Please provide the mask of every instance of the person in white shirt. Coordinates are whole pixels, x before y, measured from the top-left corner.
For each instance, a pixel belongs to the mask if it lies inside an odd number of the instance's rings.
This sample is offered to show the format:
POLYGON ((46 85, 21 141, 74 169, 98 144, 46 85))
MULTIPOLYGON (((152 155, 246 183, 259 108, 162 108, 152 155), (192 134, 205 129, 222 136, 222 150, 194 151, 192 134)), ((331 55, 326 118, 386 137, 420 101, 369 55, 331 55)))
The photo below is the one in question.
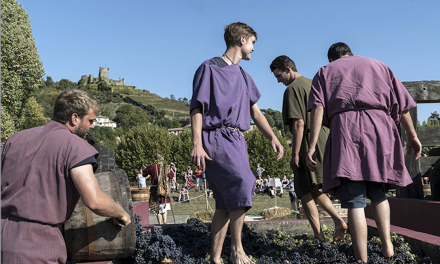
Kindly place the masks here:
POLYGON ((144 188, 148 187, 146 185, 146 179, 150 177, 149 176, 145 177, 142 174, 142 168, 136 178, 138 182, 138 188, 144 188))

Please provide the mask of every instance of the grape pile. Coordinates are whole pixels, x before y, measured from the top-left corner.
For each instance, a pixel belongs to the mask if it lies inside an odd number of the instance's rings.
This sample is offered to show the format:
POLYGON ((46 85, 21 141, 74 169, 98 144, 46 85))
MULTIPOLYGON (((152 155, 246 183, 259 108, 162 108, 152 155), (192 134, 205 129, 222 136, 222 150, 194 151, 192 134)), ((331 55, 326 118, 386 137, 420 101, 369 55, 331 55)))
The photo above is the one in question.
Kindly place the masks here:
MULTIPOLYGON (((313 239, 311 234, 289 235, 279 231, 270 231, 266 234, 255 233, 245 224, 243 228, 242 242, 246 253, 258 264, 272 264, 277 263, 281 264, 326 263, 356 263, 349 234, 343 242, 338 242, 335 246, 313 239)), ((209 252, 211 244, 211 235, 208 227, 201 221, 195 218, 190 219, 183 225, 168 227, 167 229, 153 228, 149 231, 144 230, 139 223, 141 217, 136 214, 136 247, 134 255, 126 262, 136 264, 176 263, 177 264, 209 264, 209 252)), ((393 232, 392 237, 395 253, 394 258, 386 259, 382 258, 380 238, 372 237, 368 242, 368 249, 369 263, 385 264, 390 263, 411 263, 440 264, 432 260, 424 254, 423 250, 419 248, 412 248, 393 232)), ((229 262, 231 238, 228 230, 223 248, 222 259, 225 264, 229 262)), ((323 227, 327 241, 332 241, 333 230, 323 227)))

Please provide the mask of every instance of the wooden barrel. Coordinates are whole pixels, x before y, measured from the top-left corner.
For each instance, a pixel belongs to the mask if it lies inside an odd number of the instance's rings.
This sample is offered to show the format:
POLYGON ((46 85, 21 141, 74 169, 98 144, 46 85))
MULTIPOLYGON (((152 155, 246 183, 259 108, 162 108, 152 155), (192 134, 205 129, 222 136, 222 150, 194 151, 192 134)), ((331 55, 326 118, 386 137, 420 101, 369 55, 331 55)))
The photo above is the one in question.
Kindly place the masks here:
POLYGON ((131 193, 132 201, 134 202, 138 202, 149 201, 150 193, 150 192, 149 188, 131 188, 131 193))
POLYGON ((131 256, 134 252, 136 244, 136 233, 134 215, 129 182, 125 172, 121 169, 117 169, 96 174, 94 174, 102 191, 123 207, 126 212, 131 216, 131 224, 126 227, 114 226, 112 218, 99 216, 95 214, 86 207, 81 199, 79 201, 71 217, 64 225, 64 236, 69 260, 107 260, 117 258, 123 258, 131 256))

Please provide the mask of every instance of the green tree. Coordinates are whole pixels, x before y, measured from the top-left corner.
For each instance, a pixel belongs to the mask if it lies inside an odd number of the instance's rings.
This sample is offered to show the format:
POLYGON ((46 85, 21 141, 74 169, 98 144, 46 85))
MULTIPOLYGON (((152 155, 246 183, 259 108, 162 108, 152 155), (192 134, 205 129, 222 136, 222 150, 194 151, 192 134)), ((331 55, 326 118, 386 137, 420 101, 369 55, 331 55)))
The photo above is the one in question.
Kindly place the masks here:
POLYGON ((270 127, 273 128, 275 125, 275 121, 272 117, 272 116, 266 113, 264 115, 266 118, 267 122, 268 122, 270 127))
POLYGON ((141 124, 145 124, 150 122, 152 118, 148 113, 148 112, 140 108, 141 107, 137 107, 127 104, 125 104, 120 106, 116 112, 116 116, 114 120, 114 121, 118 123, 118 127, 119 126, 126 131, 127 131, 131 128, 141 124))
MULTIPOLYGON (((432 112, 430 117, 425 121, 422 122, 422 125, 418 125, 421 127, 433 127, 440 126, 440 115, 436 112, 438 111, 433 111, 435 112, 432 112)), ((423 147, 422 150, 422 154, 424 154, 428 155, 430 150, 434 147, 423 147)))
POLYGON ((176 137, 173 142, 172 149, 171 158, 171 162, 175 163, 178 173, 178 179, 183 179, 182 172, 184 172, 189 164, 191 166, 191 161, 190 159, 193 146, 192 137, 192 131, 189 129, 185 129, 178 135, 174 137, 176 137))
MULTIPOLYGON (((292 136, 288 126, 287 125, 285 126, 283 121, 282 114, 282 113, 276 110, 270 108, 268 109, 261 109, 261 111, 266 115, 264 116, 269 116, 273 119, 274 123, 273 123, 276 128, 280 131, 281 131, 284 137, 288 139, 292 138, 290 137, 292 136)), ((269 123, 269 118, 267 118, 268 120, 269 123)))
POLYGON ((46 87, 51 87, 55 84, 54 83, 53 79, 49 76, 47 76, 46 79, 45 83, 46 87))
POLYGON ((281 177, 284 175, 289 175, 293 172, 290 168, 290 162, 292 153, 290 148, 287 143, 286 139, 284 139, 276 128, 272 129, 280 142, 283 146, 284 150, 284 157, 278 161, 276 161, 276 157, 278 153, 273 152, 273 150, 268 139, 264 136, 262 132, 257 129, 249 131, 244 134, 247 145, 249 157, 250 165, 251 168, 254 173, 258 162, 265 169, 266 173, 272 176, 277 177, 281 177))
POLYGON ((2 130, 2 142, 19 129, 18 125, 24 108, 28 100, 33 94, 33 93, 41 84, 44 71, 36 46, 27 12, 14 0, 2 0, 1 4, 1 102, 2 118, 1 122, 2 130))
POLYGON ((110 85, 109 85, 105 82, 104 81, 100 81, 98 84, 98 90, 101 91, 111 91, 111 89, 112 89, 110 85))
POLYGON ((101 146, 109 148, 113 150, 116 150, 118 145, 117 142, 117 133, 113 128, 109 127, 101 127, 95 126, 94 128, 90 130, 91 134, 95 138, 96 142, 95 146, 101 146))
POLYGON ((78 84, 67 79, 61 79, 60 81, 55 83, 54 86, 57 90, 64 91, 70 89, 74 89, 78 88, 78 84))
POLYGON ((21 125, 21 129, 27 129, 39 126, 44 125, 50 120, 44 116, 44 110, 42 106, 38 104, 35 98, 31 97, 28 101, 22 115, 21 125))
POLYGON ((165 162, 170 163, 171 153, 171 149, 173 142, 173 138, 166 129, 158 126, 149 124, 147 125, 142 125, 131 128, 128 132, 121 136, 121 141, 116 152, 116 160, 119 167, 125 170, 130 180, 135 182, 135 178, 143 163, 147 166, 154 163, 154 153, 163 153, 165 162))

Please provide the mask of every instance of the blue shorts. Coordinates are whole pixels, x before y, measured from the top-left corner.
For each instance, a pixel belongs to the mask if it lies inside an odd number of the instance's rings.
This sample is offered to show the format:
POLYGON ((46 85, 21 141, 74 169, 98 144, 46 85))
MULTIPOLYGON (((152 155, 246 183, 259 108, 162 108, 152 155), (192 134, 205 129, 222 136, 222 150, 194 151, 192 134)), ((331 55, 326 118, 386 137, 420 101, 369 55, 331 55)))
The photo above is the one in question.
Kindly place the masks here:
POLYGON ((376 182, 362 181, 352 181, 345 178, 341 178, 340 183, 342 183, 338 187, 338 196, 341 201, 341 207, 350 209, 359 208, 366 208, 366 200, 367 198, 374 202, 379 202, 383 201, 387 199, 386 194, 389 188, 389 184, 376 182))

